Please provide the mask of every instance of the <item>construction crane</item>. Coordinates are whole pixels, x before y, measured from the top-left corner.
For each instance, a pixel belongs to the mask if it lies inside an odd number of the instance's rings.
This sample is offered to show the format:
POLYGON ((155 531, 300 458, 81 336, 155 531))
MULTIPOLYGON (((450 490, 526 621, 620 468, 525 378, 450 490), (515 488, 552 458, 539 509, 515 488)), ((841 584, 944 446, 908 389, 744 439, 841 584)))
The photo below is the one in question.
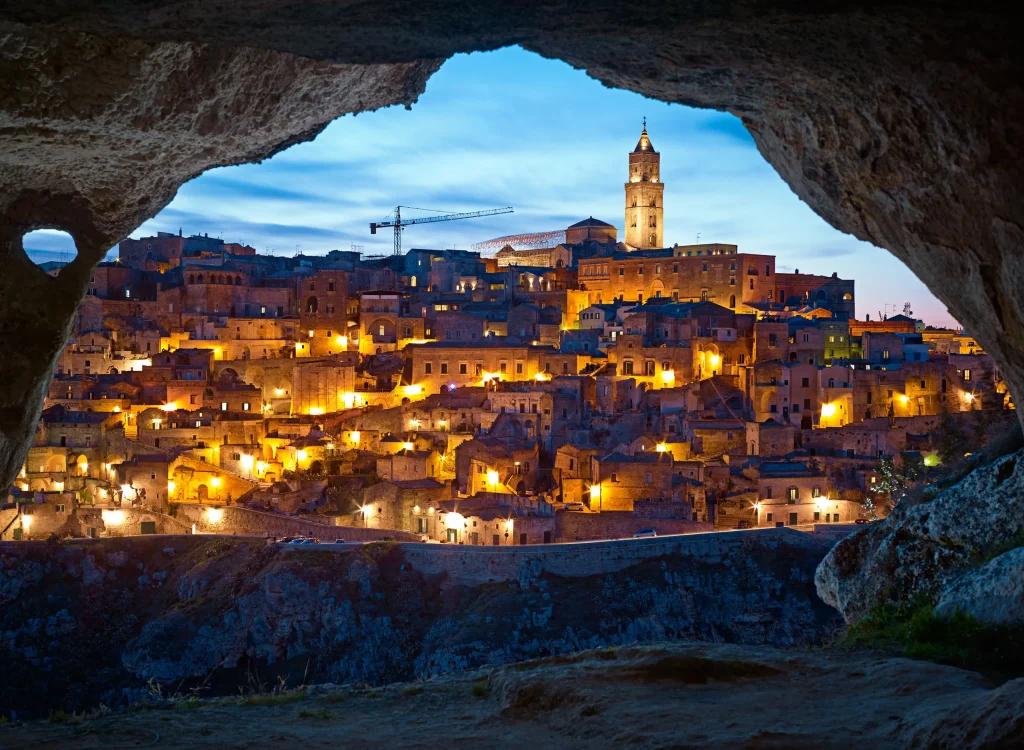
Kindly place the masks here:
POLYGON ((403 220, 401 216, 401 208, 416 210, 430 210, 428 209, 418 209, 408 206, 397 206, 394 213, 394 218, 375 223, 370 223, 371 234, 376 234, 377 229, 394 227, 394 255, 401 255, 402 232, 405 227, 410 225, 441 222, 512 213, 514 208, 508 207, 479 211, 446 214, 403 220))

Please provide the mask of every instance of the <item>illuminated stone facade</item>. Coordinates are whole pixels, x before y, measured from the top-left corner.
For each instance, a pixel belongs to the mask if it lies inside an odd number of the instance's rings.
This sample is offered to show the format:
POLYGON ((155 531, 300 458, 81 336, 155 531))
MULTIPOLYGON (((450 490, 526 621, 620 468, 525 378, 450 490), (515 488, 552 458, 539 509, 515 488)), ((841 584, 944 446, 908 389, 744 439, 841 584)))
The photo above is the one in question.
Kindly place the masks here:
POLYGON ((609 303, 618 299, 642 301, 646 299, 662 297, 683 301, 709 301, 738 312, 756 312, 751 304, 772 302, 775 297, 775 256, 739 253, 735 245, 696 245, 633 253, 617 253, 609 257, 585 259, 579 261, 579 282, 587 290, 590 304, 609 303))
POLYGON ((629 155, 629 170, 628 181, 625 185, 625 243, 633 249, 660 248, 664 246, 663 213, 664 184, 660 180, 660 154, 653 148, 645 126, 636 147, 629 155))

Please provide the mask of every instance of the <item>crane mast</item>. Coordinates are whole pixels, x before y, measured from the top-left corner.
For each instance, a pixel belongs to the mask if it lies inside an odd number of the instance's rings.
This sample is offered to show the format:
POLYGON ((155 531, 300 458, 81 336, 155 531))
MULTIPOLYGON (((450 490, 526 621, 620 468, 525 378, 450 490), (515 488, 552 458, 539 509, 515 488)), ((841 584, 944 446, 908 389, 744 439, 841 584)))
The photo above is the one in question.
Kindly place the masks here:
MULTIPOLYGON (((509 207, 469 212, 454 213, 403 220, 401 216, 401 206, 396 206, 393 219, 388 219, 382 222, 370 223, 370 234, 376 234, 377 229, 388 228, 394 228, 394 255, 400 255, 402 251, 402 233, 405 227, 416 224, 434 223, 502 214, 513 213, 513 208, 509 207)), ((408 209, 412 207, 404 206, 408 209)))

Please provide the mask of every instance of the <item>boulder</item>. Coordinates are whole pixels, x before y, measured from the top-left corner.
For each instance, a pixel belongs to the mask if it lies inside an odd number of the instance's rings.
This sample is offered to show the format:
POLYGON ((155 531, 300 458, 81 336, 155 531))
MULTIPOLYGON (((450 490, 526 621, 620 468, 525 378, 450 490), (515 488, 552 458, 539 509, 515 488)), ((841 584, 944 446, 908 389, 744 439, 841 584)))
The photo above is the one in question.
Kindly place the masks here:
POLYGON ((1024 531, 1024 450, 1003 457, 974 471, 956 484, 936 494, 932 499, 914 505, 900 504, 888 518, 860 530, 837 544, 816 569, 815 584, 819 598, 840 611, 847 622, 854 622, 880 604, 906 604, 922 596, 936 599, 962 575, 976 566, 978 560, 1024 531))
POLYGON ((935 614, 948 619, 959 611, 985 623, 1024 626, 1024 547, 1018 547, 996 557, 979 568, 963 575, 943 593, 935 608, 935 614))

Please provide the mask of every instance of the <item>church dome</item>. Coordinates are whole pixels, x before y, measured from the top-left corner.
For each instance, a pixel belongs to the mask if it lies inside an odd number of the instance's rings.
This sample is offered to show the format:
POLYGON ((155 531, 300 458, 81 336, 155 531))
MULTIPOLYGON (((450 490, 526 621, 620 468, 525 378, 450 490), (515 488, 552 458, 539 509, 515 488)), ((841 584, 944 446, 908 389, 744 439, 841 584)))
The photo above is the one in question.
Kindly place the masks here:
POLYGON ((567 229, 582 229, 590 227, 611 227, 614 225, 594 218, 593 216, 572 225, 567 229))

